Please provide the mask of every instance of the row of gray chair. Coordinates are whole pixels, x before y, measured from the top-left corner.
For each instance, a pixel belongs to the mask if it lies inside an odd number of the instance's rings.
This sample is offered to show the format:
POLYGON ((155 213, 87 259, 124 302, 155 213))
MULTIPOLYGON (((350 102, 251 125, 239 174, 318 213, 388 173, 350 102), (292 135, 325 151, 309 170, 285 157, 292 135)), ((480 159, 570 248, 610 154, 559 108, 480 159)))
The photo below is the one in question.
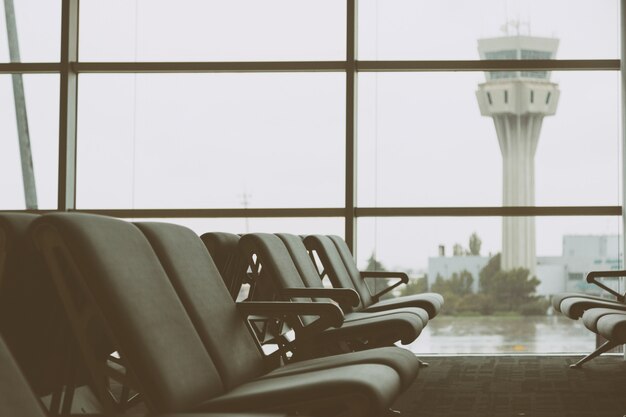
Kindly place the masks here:
MULTIPOLYGON (((407 344, 415 340, 429 320, 437 314, 444 300, 439 294, 428 294, 405 297, 391 301, 379 301, 380 294, 372 296, 363 280, 364 274, 359 273, 345 242, 338 237, 328 236, 308 236, 304 240, 298 236, 282 233, 277 234, 255 233, 240 236, 223 233, 207 233, 201 236, 209 251, 222 267, 233 297, 237 294, 240 286, 245 280, 253 285, 248 300, 280 300, 333 301, 339 304, 344 314, 344 322, 341 327, 324 331, 311 340, 302 324, 309 324, 308 318, 287 324, 296 331, 298 344, 289 343, 289 350, 299 355, 320 355, 323 351, 357 350, 379 346, 388 346, 396 342, 407 344), (321 279, 325 274, 332 275, 333 288, 325 287, 321 279), (334 238, 344 246, 348 254, 342 259, 338 246, 333 243, 334 238), (354 281, 349 274, 349 263, 343 260, 349 260, 356 271, 354 281), (315 259, 320 259, 323 269, 330 272, 317 271, 315 259), (307 241, 313 242, 313 247, 304 246, 307 241)), ((380 293, 386 293, 400 283, 409 281, 405 274, 377 272, 374 276, 401 279, 380 293)))
MULTIPOLYGON (((76 375, 82 375, 92 387, 108 414, 120 412, 125 404, 112 399, 107 381, 111 378, 118 380, 131 392, 136 392, 151 413, 184 412, 273 412, 321 415, 373 416, 382 414, 418 375, 419 363, 414 355, 403 349, 387 347, 321 357, 306 354, 306 359, 278 366, 264 355, 248 326, 247 317, 267 316, 293 323, 305 316, 318 316, 308 324, 311 339, 333 327, 340 327, 345 319, 342 310, 333 302, 292 302, 260 301, 235 303, 202 241, 190 229, 166 223, 130 223, 107 217, 73 213, 56 213, 42 216, 0 215, 0 272, 16 259, 14 241, 34 241, 40 252, 29 254, 31 263, 41 255, 46 265, 58 296, 51 304, 64 307, 66 317, 53 323, 69 322, 71 346, 63 346, 66 352, 80 352, 80 358, 70 372, 74 383, 80 380, 76 375)), ((10 336, 15 346, 28 345, 26 334, 36 330, 36 325, 26 331, 22 315, 13 315, 12 319, 23 331, 10 336)), ((21 273, 12 270, 0 276, 0 301, 8 278, 21 273)), ((45 347, 22 359, 25 364, 48 353, 45 347)), ((37 366, 33 380, 45 379, 46 369, 37 366)), ((55 377, 49 388, 67 381, 55 377)))
POLYGON ((375 271, 360 271, 346 243, 341 237, 333 235, 326 236, 320 235, 309 235, 304 238, 304 242, 312 257, 319 260, 321 266, 320 275, 328 277, 335 288, 353 288, 359 293, 360 303, 354 310, 368 312, 383 311, 395 308, 408 307, 417 307, 426 311, 429 319, 434 318, 440 311, 444 303, 443 297, 437 293, 423 293, 383 299, 383 296, 389 293, 402 284, 408 284, 408 275, 403 272, 375 271), (394 284, 382 288, 379 292, 372 294, 366 283, 366 279, 398 279, 394 284))
POLYGON ((580 368, 583 364, 612 349, 626 342, 626 311, 625 294, 621 294, 598 279, 605 278, 617 278, 626 277, 626 270, 614 270, 612 271, 593 271, 586 276, 587 283, 595 285, 608 294, 610 298, 581 293, 570 292, 560 293, 553 296, 552 305, 555 310, 574 320, 582 319, 586 328, 607 340, 595 350, 570 366, 574 368, 580 368))

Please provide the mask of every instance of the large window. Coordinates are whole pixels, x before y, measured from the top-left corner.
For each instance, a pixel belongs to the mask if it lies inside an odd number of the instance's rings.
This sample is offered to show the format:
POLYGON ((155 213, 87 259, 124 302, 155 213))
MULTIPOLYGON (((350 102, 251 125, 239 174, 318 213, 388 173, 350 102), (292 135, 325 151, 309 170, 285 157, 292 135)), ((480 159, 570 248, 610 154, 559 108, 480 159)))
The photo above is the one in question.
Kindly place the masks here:
POLYGON ((79 76, 77 208, 190 208, 337 207, 343 204, 344 183, 335 179, 343 178, 345 121, 344 78, 338 73, 248 73, 238 74, 223 73, 219 74, 167 74, 113 75, 88 74, 79 76))
POLYGON ((476 0, 396 0, 185 0, 180 2, 143 0, 57 0, 40 4, 33 0, 12 0, 14 27, 8 18, 0 21, 0 210, 83 210, 133 219, 160 219, 186 224, 198 233, 221 230, 243 234, 249 231, 338 234, 347 239, 359 267, 407 270, 412 278, 410 285, 392 296, 418 291, 440 291, 448 301, 442 315, 431 322, 411 350, 433 353, 590 351, 594 338, 577 323, 550 314, 549 296, 567 290, 595 292, 582 281, 589 270, 623 268, 623 108, 620 44, 626 32, 619 24, 625 0, 476 0), (522 279, 529 289, 506 307, 488 285, 492 279, 522 279), (33 172, 24 172, 24 150, 31 153, 33 172), (35 185, 37 204, 26 203, 35 185), (12 74, 21 75, 23 88, 18 88, 12 74), (562 343, 575 334, 579 344, 562 343), (466 329, 481 329, 471 336, 466 329))
POLYGON ((515 0, 511 1, 489 0, 477 0, 469 2, 454 0, 426 0, 422 1, 404 0, 385 1, 377 0, 360 0, 359 4, 358 29, 359 42, 358 47, 359 58, 365 60, 379 59, 386 60, 475 60, 477 39, 516 34, 553 37, 561 39, 558 57, 562 59, 613 59, 619 57, 619 2, 614 0, 603 0, 592 2, 585 0, 515 0), (590 25, 583 30, 580 22, 586 22, 590 25))
POLYGON ((85 61, 139 61, 280 61, 343 60, 345 56, 345 32, 346 11, 345 2, 333 0, 308 0, 302 1, 280 0, 189 0, 177 1, 175 8, 170 1, 158 0, 112 1, 82 0, 80 8, 80 60, 85 61))

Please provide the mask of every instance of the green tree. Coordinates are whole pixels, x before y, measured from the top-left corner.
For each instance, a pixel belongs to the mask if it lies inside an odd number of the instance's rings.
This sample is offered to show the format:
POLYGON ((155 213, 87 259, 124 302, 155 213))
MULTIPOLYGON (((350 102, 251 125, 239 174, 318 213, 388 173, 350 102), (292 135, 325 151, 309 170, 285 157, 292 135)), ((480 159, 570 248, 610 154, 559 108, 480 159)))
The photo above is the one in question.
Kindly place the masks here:
POLYGON ((492 274, 486 274, 481 277, 480 285, 482 293, 492 297, 500 309, 506 311, 520 311, 521 306, 536 301, 534 294, 540 282, 536 277, 530 277, 530 271, 521 267, 507 271, 500 270, 492 274))
POLYGON ((459 256, 463 256, 465 251, 464 252, 463 246, 457 243, 453 245, 453 256, 457 257, 459 256))
POLYGON ((469 271, 464 270, 459 273, 453 273, 449 279, 445 279, 439 274, 432 286, 432 291, 440 293, 444 296, 452 294, 459 296, 463 296, 472 293, 472 285, 474 281, 473 277, 469 271))
POLYGON ((457 305, 457 309, 459 313, 469 313, 486 315, 490 315, 494 312, 495 306, 493 298, 485 294, 478 293, 476 294, 468 294, 462 297, 459 301, 457 305))
POLYGON ((469 240, 469 255, 475 256, 479 256, 480 254, 481 247, 482 243, 482 241, 479 237, 475 231, 470 237, 469 240))
POLYGON ((501 270, 501 254, 499 253, 494 256, 490 258, 487 264, 479 273, 479 283, 482 290, 483 281, 491 279, 491 277, 501 270))

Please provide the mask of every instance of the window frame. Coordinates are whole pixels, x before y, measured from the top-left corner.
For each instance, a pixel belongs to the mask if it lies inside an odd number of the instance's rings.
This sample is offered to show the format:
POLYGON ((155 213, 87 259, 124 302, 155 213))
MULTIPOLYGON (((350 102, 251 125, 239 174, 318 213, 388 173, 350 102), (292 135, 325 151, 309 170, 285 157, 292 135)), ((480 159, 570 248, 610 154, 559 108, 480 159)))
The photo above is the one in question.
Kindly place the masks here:
MULTIPOLYGON (((619 1, 620 25, 620 59, 518 60, 413 60, 409 61, 357 60, 357 0, 346 0, 346 56, 344 61, 228 62, 80 62, 78 55, 79 31, 79 0, 62 0, 60 62, 24 63, 0 63, 0 74, 37 74, 54 73, 60 75, 60 93, 58 187, 58 211, 80 211, 126 218, 195 218, 208 217, 221 218, 244 217, 343 217, 345 224, 345 237, 349 247, 356 251, 356 221, 359 217, 500 216, 622 216, 622 222, 626 227, 626 216, 623 209, 626 192, 626 171, 624 167, 626 155, 626 66, 622 65, 626 51, 626 0, 619 1), (345 94, 345 201, 343 207, 325 208, 292 208, 172 209, 76 210, 76 135, 78 75, 84 73, 192 73, 196 72, 212 73, 221 72, 341 72, 346 75, 345 94), (619 71, 621 84, 621 184, 622 200, 620 205, 612 206, 448 207, 358 207, 356 197, 356 153, 357 77, 359 72, 395 72, 399 71, 420 72, 497 71, 619 71)), ((25 210, 29 212, 42 213, 47 210, 25 210)), ((624 229, 620 240, 624 248, 624 229)))

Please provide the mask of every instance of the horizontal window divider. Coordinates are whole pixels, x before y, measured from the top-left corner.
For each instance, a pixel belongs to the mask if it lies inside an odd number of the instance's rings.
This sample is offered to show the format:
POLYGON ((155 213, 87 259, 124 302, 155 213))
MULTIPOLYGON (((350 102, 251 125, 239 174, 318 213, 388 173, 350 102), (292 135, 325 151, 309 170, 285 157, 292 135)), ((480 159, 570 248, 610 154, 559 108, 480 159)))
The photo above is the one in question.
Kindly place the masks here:
MULTIPOLYGON (((182 73, 205 72, 342 72, 348 70, 348 63, 344 61, 279 61, 265 62, 258 62, 73 62, 70 70, 81 73, 182 73)), ((607 60, 448 60, 426 61, 356 61, 356 70, 360 72, 427 71, 515 71, 520 70, 591 71, 620 71, 620 59, 609 59, 607 60)), ((0 63, 0 74, 20 73, 57 73, 63 71, 61 63, 0 63)))
POLYGON ((207 73, 216 72, 335 72, 346 71, 346 61, 303 61, 289 62, 285 61, 267 62, 260 62, 76 62, 72 63, 73 70, 79 73, 175 73, 205 72, 207 73))
POLYGON ((79 212, 97 214, 125 218, 247 218, 269 218, 292 217, 341 217, 345 215, 345 209, 341 208, 250 208, 246 209, 240 208, 226 208, 222 209, 77 209, 72 211, 79 212))
MULTIPOLYGON (((622 206, 523 206, 521 207, 358 207, 354 209, 355 217, 483 217, 492 216, 496 217, 509 216, 618 216, 622 215, 622 206)), ((293 217, 346 217, 346 208, 214 208, 212 209, 77 209, 71 211, 78 212, 96 214, 125 218, 268 218, 293 217)), ((0 210, 0 213, 15 212, 43 214, 57 210, 0 210)))
POLYGON ((0 210, 0 214, 9 213, 18 213, 33 214, 37 214, 42 215, 42 214, 58 212, 58 210, 52 209, 20 209, 8 210, 2 209, 4 210, 0 210))
POLYGON ((20 73, 24 74, 33 73, 60 73, 62 68, 60 63, 0 63, 0 74, 16 74, 20 73))
POLYGON ((357 70, 363 72, 426 71, 496 71, 546 70, 573 71, 583 70, 588 71, 620 71, 620 59, 607 59, 605 60, 443 60, 421 61, 357 61, 357 70))
POLYGON ((530 206, 524 207, 364 207, 356 208, 356 217, 427 217, 502 216, 620 216, 622 213, 622 206, 530 206))

